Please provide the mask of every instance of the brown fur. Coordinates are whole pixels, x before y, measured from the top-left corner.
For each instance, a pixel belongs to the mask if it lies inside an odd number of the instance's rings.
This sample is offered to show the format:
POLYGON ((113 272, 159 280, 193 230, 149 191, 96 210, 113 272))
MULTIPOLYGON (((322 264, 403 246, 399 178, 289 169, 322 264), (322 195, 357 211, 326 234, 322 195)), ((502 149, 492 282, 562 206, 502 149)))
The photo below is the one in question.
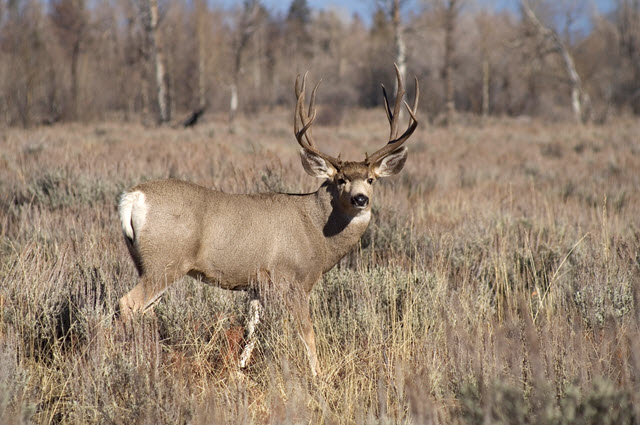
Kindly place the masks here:
MULTIPOLYGON (((364 180, 370 175, 367 165, 354 163, 335 173, 335 180, 327 180, 315 193, 296 195, 273 193, 246 195, 234 195, 211 190, 193 183, 171 179, 146 182, 132 188, 122 196, 139 191, 143 193, 145 214, 143 225, 136 227, 131 219, 134 240, 126 239, 131 255, 140 274, 140 282, 120 300, 120 309, 124 320, 134 311, 144 311, 151 307, 168 286, 181 276, 190 275, 231 290, 245 290, 265 276, 283 291, 301 292, 303 300, 295 300, 293 295, 284 299, 291 299, 289 308, 299 320, 301 335, 307 347, 313 373, 317 372, 317 359, 314 334, 308 311, 308 295, 316 282, 355 246, 369 223, 371 203, 362 208, 355 208, 350 201, 356 194, 372 195, 372 186, 364 180), (335 184, 339 180, 344 180, 345 184, 335 184)), ((133 205, 132 215, 139 213, 134 209, 142 207, 133 205)))
MULTIPOLYGON (((168 286, 181 276, 190 275, 231 290, 248 289, 267 276, 270 284, 281 292, 288 309, 297 317, 301 336, 306 346, 313 375, 318 371, 313 326, 309 316, 308 297, 315 283, 355 246, 367 227, 371 216, 372 183, 378 178, 397 174, 403 167, 407 157, 407 149, 401 146, 410 137, 417 125, 415 115, 418 99, 417 79, 414 110, 406 106, 411 118, 407 131, 361 162, 344 161, 319 152, 312 141, 309 129, 315 116, 315 110, 307 115, 304 98, 306 74, 301 86, 296 80, 297 103, 294 130, 301 149, 302 166, 308 174, 326 181, 315 193, 296 195, 275 193, 236 195, 214 191, 192 183, 170 179, 143 183, 124 193, 120 205, 121 222, 131 255, 140 274, 140 282, 120 300, 121 315, 126 319, 133 311, 144 311, 151 307, 168 286), (298 116, 304 125, 298 130, 298 116)), ((387 111, 393 137, 397 133, 398 113, 404 91, 397 66, 398 90, 394 112, 387 111)), ((249 328, 254 329, 260 317, 257 313, 249 328)), ((313 110, 316 87, 309 105, 313 110)), ((249 361, 251 347, 243 356, 249 361)))

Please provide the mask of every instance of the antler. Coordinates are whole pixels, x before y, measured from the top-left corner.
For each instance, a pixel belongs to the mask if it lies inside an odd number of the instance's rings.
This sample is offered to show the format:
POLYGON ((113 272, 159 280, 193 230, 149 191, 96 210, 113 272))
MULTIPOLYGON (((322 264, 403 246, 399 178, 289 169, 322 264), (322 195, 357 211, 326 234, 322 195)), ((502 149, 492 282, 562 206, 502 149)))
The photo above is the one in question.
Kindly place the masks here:
POLYGON ((317 149, 312 137, 310 128, 316 116, 315 103, 316 92, 320 83, 318 82, 312 91, 308 112, 305 109, 305 93, 306 79, 308 72, 305 72, 300 86, 300 74, 296 77, 295 90, 297 101, 294 117, 294 130, 297 141, 303 148, 314 153, 327 161, 337 168, 341 167, 342 163, 340 157, 336 158, 321 152, 317 149), (299 130, 298 121, 299 117, 303 127, 299 130))
POLYGON ((384 99, 385 109, 390 125, 390 134, 388 144, 371 155, 366 155, 364 162, 366 164, 373 164, 390 153, 398 149, 412 134, 415 130, 418 124, 416 116, 419 98, 419 87, 417 78, 414 76, 416 92, 413 107, 412 109, 406 102, 402 100, 405 93, 403 83, 398 66, 394 63, 398 84, 396 99, 393 111, 391 111, 385 87, 382 84, 382 88, 384 99), (399 137, 397 136, 398 130, 398 124, 400 113, 401 103, 404 103, 410 116, 409 125, 406 131, 399 137))

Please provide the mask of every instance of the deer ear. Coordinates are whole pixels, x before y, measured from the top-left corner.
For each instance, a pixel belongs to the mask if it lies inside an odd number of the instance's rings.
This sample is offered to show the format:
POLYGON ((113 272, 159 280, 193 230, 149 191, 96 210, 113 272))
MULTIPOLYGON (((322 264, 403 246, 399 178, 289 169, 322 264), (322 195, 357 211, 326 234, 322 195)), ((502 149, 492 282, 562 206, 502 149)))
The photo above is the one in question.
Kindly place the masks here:
POLYGON ((406 147, 402 147, 386 156, 373 165, 373 172, 378 177, 385 177, 397 174, 402 170, 407 159, 407 154, 408 150, 406 147))
POLYGON ((313 177, 328 179, 332 179, 337 172, 333 165, 324 160, 323 158, 308 150, 303 148, 300 152, 301 160, 303 166, 306 172, 313 177))

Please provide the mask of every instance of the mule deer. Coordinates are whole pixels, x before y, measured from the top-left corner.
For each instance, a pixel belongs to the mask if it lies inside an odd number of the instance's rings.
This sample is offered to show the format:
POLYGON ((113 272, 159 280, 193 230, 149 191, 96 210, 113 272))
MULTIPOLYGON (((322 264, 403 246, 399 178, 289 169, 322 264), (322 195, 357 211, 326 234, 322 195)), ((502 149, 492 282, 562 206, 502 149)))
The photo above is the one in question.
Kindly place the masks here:
MULTIPOLYGON (((416 116, 419 93, 418 82, 415 78, 415 97, 413 108, 404 102, 410 116, 408 128, 398 137, 399 117, 404 95, 403 83, 396 65, 398 86, 395 104, 392 110, 382 85, 386 112, 390 125, 389 143, 360 162, 344 161, 321 152, 313 141, 310 129, 316 115, 314 104, 319 83, 312 90, 308 111, 305 102, 306 76, 296 78, 295 91, 297 99, 294 118, 295 137, 302 148, 300 152, 303 167, 308 174, 324 180, 317 192, 306 194, 264 193, 258 194, 228 194, 208 189, 192 183, 170 179, 142 183, 123 193, 119 203, 119 215, 126 242, 140 277, 138 284, 120 300, 120 313, 125 322, 133 311, 145 312, 178 277, 189 275, 230 290, 248 290, 263 279, 268 279, 271 285, 285 292, 284 298, 297 320, 301 337, 306 347, 313 376, 319 371, 313 327, 309 314, 308 297, 315 283, 356 245, 369 224, 374 181, 379 178, 397 174, 404 166, 407 156, 407 148, 402 146, 419 125, 416 116)), ((255 298, 251 303, 252 317, 248 326, 248 340, 240 359, 241 368, 247 364, 255 341, 254 330, 259 319, 260 303, 255 298)))

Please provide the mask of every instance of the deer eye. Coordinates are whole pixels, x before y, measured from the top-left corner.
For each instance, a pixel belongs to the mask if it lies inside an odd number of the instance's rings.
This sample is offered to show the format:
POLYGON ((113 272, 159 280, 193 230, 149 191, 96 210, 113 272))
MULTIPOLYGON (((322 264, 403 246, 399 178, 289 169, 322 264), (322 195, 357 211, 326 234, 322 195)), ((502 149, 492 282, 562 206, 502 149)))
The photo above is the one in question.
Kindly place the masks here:
POLYGON ((343 185, 347 183, 346 182, 345 179, 341 178, 340 177, 337 181, 338 186, 339 185, 343 185))
POLYGON ((367 181, 368 184, 372 184, 374 181, 374 179, 372 178, 368 178, 367 181))

